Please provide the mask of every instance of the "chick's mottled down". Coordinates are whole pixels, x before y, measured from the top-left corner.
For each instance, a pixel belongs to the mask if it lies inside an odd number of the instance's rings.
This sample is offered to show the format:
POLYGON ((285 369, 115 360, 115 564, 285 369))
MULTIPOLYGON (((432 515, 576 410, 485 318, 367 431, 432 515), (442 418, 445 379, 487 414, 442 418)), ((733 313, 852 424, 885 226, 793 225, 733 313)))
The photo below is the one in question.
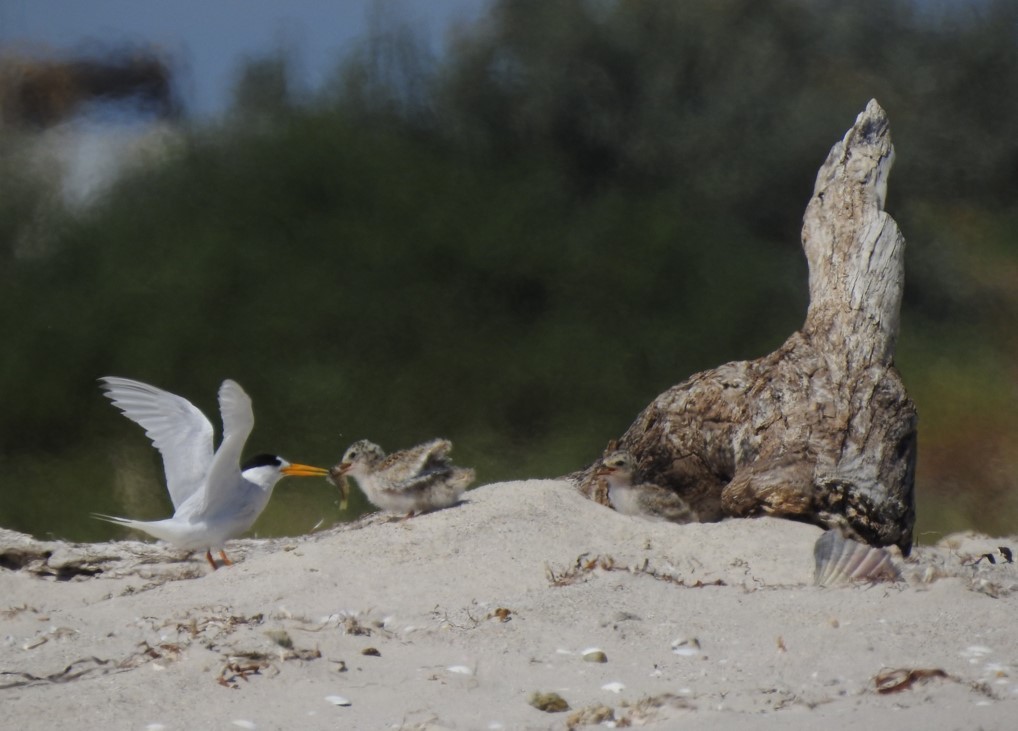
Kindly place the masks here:
POLYGON ((611 506, 618 512, 628 515, 640 516, 645 518, 680 523, 697 522, 697 516, 687 503, 674 491, 658 485, 649 483, 637 483, 635 461, 630 452, 619 450, 606 455, 596 473, 607 483, 607 496, 611 506))
POLYGON ((454 505, 468 486, 474 481, 475 473, 473 469, 454 466, 448 457, 453 444, 447 439, 436 439, 387 456, 379 446, 367 440, 360 440, 349 447, 340 462, 330 470, 330 480, 344 490, 346 477, 353 477, 369 501, 377 507, 390 512, 410 515, 432 511, 454 505))

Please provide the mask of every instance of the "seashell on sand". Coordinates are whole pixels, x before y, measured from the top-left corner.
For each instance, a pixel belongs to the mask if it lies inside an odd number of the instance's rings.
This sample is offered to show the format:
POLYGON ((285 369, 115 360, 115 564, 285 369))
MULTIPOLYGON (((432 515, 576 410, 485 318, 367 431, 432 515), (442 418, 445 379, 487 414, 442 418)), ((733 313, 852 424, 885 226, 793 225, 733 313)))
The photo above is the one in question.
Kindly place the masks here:
POLYGON ((546 693, 534 692, 528 701, 529 704, 539 710, 549 713, 557 713, 571 710, 568 702, 557 693, 553 692, 546 693))
POLYGON ((892 559, 891 553, 887 549, 870 546, 844 536, 839 530, 828 530, 823 533, 814 546, 815 569, 814 584, 818 586, 835 586, 858 582, 896 581, 900 579, 900 574, 892 559))
POLYGON ((692 657, 699 656, 703 653, 698 638, 680 637, 671 642, 671 649, 674 654, 686 657, 692 657))

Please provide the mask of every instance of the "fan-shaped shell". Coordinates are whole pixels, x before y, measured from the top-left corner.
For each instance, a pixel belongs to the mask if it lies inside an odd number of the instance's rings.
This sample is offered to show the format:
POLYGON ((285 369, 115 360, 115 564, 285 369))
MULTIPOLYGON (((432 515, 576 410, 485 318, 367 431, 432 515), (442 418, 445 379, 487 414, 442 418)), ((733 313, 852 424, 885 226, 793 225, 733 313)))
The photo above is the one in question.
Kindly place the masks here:
POLYGON ((815 568, 815 576, 814 583, 819 586, 833 586, 862 581, 874 582, 881 581, 897 581, 900 575, 889 551, 885 549, 867 545, 845 536, 838 530, 827 530, 817 541, 814 548, 815 568))

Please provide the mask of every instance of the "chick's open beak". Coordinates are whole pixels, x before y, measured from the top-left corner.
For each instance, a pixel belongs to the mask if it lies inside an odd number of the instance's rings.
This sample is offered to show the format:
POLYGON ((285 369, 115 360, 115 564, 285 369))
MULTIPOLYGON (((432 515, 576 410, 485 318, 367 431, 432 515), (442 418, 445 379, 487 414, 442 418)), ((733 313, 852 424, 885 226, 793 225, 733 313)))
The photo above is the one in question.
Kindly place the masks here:
POLYGON ((611 467, 605 465, 596 469, 595 474, 597 476, 603 476, 611 474, 616 470, 611 467))
POLYGON ((287 476, 310 477, 323 477, 328 475, 329 471, 325 469, 302 464, 290 464, 280 469, 281 473, 287 476))

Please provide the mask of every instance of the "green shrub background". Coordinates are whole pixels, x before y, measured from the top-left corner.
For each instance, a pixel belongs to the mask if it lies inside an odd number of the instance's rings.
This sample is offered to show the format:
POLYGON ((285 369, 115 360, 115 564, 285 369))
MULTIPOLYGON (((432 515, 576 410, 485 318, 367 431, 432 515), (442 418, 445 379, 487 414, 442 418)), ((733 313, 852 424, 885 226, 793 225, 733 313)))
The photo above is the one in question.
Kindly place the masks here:
MULTIPOLYGON (((897 363, 919 410, 919 541, 968 527, 1012 534, 1018 518, 1018 386, 1016 322, 1018 311, 1018 6, 1000 1, 935 9, 903 0, 859 2, 601 2, 502 1, 439 56, 398 24, 339 62, 332 83, 312 94, 295 92, 285 55, 266 56, 247 65, 225 118, 189 124, 174 155, 128 175, 86 210, 65 211, 13 161, 14 139, 0 140, 0 469, 0 526, 80 541, 124 534, 87 516, 91 510, 152 520, 170 514, 158 456, 141 433, 102 398, 95 379, 115 374, 144 380, 190 398, 219 424, 215 395, 222 378, 236 378, 253 397, 257 424, 248 448, 328 467, 355 439, 370 438, 392 451, 441 434, 454 440, 456 461, 476 467, 481 482, 560 475, 590 463, 656 394, 701 369, 769 353, 803 322, 808 275, 798 239, 801 220, 819 165, 871 97, 889 113, 897 154, 887 206, 907 239, 906 290, 897 363)), ((358 494, 348 514, 339 513, 335 488, 319 480, 283 481, 255 530, 259 535, 295 534, 331 524, 366 509, 358 494)))

